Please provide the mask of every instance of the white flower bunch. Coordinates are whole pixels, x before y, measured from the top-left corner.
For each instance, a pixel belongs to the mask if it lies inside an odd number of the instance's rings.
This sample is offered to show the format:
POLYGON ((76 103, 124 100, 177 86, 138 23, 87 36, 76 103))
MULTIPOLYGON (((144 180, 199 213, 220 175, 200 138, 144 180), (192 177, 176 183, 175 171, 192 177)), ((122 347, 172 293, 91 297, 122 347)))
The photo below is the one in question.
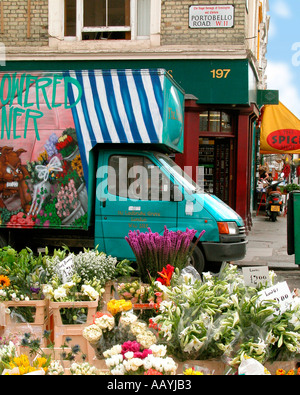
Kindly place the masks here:
POLYGON ((83 329, 83 336, 88 342, 92 344, 96 344, 100 339, 102 336, 102 331, 98 325, 94 324, 88 326, 83 329))
POLYGON ((17 352, 16 349, 16 347, 13 342, 10 341, 8 345, 4 345, 0 347, 0 365, 1 363, 1 362, 5 362, 7 359, 9 360, 15 357, 17 352))
POLYGON ((112 348, 107 350, 104 352, 103 353, 104 358, 108 358, 118 354, 121 354, 122 348, 123 347, 119 344, 112 347, 112 348))
POLYGON ((46 299, 51 300, 54 296, 54 290, 51 284, 46 284, 44 285, 43 286, 43 287, 42 291, 45 298, 46 299))
POLYGON ((167 352, 167 347, 165 345, 161 345, 153 344, 148 348, 152 351, 152 355, 156 357, 162 357, 166 356, 167 352))
POLYGON ((47 375, 63 375, 64 373, 64 369, 60 362, 55 360, 52 360, 48 366, 47 375))
POLYGON ((137 342, 141 344, 143 348, 147 349, 148 348, 152 345, 157 343, 157 339, 155 335, 152 331, 147 328, 147 324, 143 322, 138 321, 134 321, 130 326, 130 330, 132 334, 136 337, 137 342))
POLYGON ((121 353, 122 349, 122 345, 117 345, 103 353, 107 367, 109 368, 112 375, 141 374, 142 374, 150 369, 154 369, 163 374, 168 375, 175 375, 177 370, 177 365, 173 359, 169 357, 166 357, 166 346, 162 345, 152 345, 148 350, 147 356, 143 358, 138 356, 132 351, 127 351, 124 355, 121 353), (148 353, 150 349, 153 353, 148 353))
POLYGON ((110 331, 114 328, 115 324, 115 320, 113 316, 106 314, 105 314, 98 318, 96 317, 94 320, 95 325, 96 325, 102 330, 106 330, 110 331))
POLYGON ((66 297, 67 299, 67 293, 68 295, 67 289, 62 286, 60 286, 60 287, 54 290, 54 292, 53 297, 55 301, 63 301, 66 297))
POLYGON ((105 291, 101 288, 100 283, 96 278, 91 281, 85 281, 82 284, 82 279, 79 275, 75 273, 72 277, 71 281, 66 282, 61 284, 58 276, 53 277, 50 283, 43 285, 42 291, 45 298, 51 300, 60 302, 65 301, 77 300, 80 290, 83 297, 88 297, 89 300, 95 300, 105 291))
POLYGON ((123 355, 121 354, 116 354, 112 355, 108 358, 105 361, 108 368, 112 368, 122 363, 123 361, 123 355))
POLYGON ((82 293, 90 298, 90 300, 96 300, 99 295, 99 294, 91 285, 84 284, 81 288, 82 293))
MULTIPOLYGON (((139 358, 133 358, 133 357, 129 359, 124 359, 123 364, 125 371, 130 372, 136 372, 139 368, 144 367, 144 360, 139 358)), ((125 356, 129 357, 132 355, 127 355, 130 353, 126 353, 125 356)))
POLYGON ((109 256, 102 252, 99 252, 96 250, 80 252, 80 253, 74 256, 74 267, 77 273, 79 273, 83 280, 89 281, 97 278, 101 283, 103 287, 106 282, 113 279, 115 273, 117 262, 117 258, 109 256))
POLYGON ((97 368, 93 366, 91 366, 88 362, 84 362, 82 363, 73 363, 71 366, 70 371, 72 375, 99 375, 99 372, 97 368))
POLYGON ((119 325, 122 327, 127 327, 127 326, 132 324, 136 322, 138 318, 135 314, 130 311, 126 312, 122 312, 119 322, 119 325))
POLYGON ((17 352, 16 347, 12 341, 11 341, 6 345, 4 345, 0 346, 0 376, 5 369, 7 364, 16 356, 17 356, 17 352))
POLYGON ((165 375, 174 375, 176 374, 177 366, 178 366, 175 362, 171 357, 161 358, 163 357, 155 357, 154 355, 150 354, 143 361, 143 365, 145 370, 154 369, 161 373, 165 375))

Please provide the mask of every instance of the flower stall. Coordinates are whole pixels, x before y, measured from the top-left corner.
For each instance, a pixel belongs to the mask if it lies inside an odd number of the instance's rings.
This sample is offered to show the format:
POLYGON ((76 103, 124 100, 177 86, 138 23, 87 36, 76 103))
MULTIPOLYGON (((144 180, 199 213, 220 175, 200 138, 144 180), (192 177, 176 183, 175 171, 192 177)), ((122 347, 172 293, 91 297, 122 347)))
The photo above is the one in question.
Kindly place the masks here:
MULTIPOLYGON (((272 270, 256 284, 249 284, 243 271, 234 265, 225 262, 217 275, 209 272, 200 275, 189 263, 190 247, 195 231, 172 232, 165 229, 164 234, 130 232, 127 240, 138 258, 136 272, 127 261, 119 262, 114 258, 96 250, 85 250, 78 254, 70 253, 67 249, 54 251, 52 255, 46 253, 35 257, 30 250, 18 252, 10 248, 1 249, 0 284, 0 305, 7 315, 7 309, 2 302, 49 301, 50 328, 42 339, 35 332, 19 334, 7 331, 0 334, 0 374, 95 375, 208 375, 219 374, 296 375, 300 373, 297 365, 300 358, 300 299, 297 293, 291 293, 286 284, 281 282, 272 270)), ((11 325, 15 323, 17 315, 13 310, 9 317, 11 325)), ((28 328, 33 324, 29 309, 26 316, 28 328)))

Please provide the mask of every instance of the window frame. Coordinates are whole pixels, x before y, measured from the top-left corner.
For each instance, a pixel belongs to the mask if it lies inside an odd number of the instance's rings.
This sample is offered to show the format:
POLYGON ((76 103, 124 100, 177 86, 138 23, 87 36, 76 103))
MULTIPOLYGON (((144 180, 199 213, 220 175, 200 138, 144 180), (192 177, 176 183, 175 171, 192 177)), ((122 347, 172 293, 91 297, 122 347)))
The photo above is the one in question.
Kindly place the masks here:
MULTIPOLYGON (((101 26, 92 27, 88 26, 84 26, 84 0, 76 0, 76 36, 66 36, 63 33, 64 40, 69 41, 83 41, 82 38, 83 33, 89 33, 126 32, 130 32, 131 34, 130 40, 136 40, 140 38, 145 39, 150 39, 151 31, 151 20, 150 23, 150 31, 149 36, 143 36, 141 37, 137 36, 137 0, 130 0, 130 26, 101 26)), ((62 21, 63 19, 63 32, 65 32, 65 7, 63 7, 64 11, 62 21)), ((64 2, 65 4, 65 0, 61 0, 64 2)), ((151 8, 152 10, 152 3, 151 8)))
POLYGON ((215 137, 222 137, 220 136, 229 137, 235 137, 235 124, 234 126, 235 118, 233 112, 224 109, 216 110, 212 110, 208 109, 199 112, 199 135, 204 137, 208 136, 215 137), (218 113, 219 115, 219 130, 215 131, 211 130, 210 124, 211 122, 210 113, 218 113), (227 130, 222 130, 223 114, 225 114, 230 117, 231 123, 231 131, 227 130), (207 130, 201 130, 200 127, 200 118, 201 114, 204 114, 207 113, 207 130))

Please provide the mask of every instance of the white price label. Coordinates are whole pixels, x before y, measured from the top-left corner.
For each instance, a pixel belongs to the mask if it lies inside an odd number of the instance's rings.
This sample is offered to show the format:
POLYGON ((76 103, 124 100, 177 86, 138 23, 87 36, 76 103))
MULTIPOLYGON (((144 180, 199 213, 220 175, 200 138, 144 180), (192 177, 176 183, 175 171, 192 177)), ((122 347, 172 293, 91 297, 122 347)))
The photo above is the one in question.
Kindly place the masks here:
POLYGON ((74 273, 74 268, 73 257, 74 256, 70 255, 58 264, 58 271, 61 278, 62 283, 65 283, 71 280, 74 273))
POLYGON ((258 302, 260 302, 264 300, 275 300, 279 305, 279 311, 281 314, 285 312, 290 306, 293 301, 293 298, 289 288, 287 282, 281 282, 258 293, 260 296, 258 300, 258 302))
POLYGON ((259 266, 255 267, 244 267, 242 268, 244 279, 245 284, 246 286, 257 287, 261 284, 265 285, 265 284, 270 282, 269 271, 268 267, 266 266, 259 266))

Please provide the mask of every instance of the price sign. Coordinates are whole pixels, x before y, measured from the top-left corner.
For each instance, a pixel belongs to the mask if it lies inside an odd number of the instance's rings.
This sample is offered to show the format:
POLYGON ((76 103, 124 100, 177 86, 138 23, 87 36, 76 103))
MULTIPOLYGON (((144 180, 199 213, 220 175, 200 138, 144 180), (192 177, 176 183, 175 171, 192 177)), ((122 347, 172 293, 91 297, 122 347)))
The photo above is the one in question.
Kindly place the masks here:
POLYGON ((65 283, 71 280, 74 273, 74 268, 73 257, 74 256, 70 255, 58 264, 58 272, 62 282, 65 283))
POLYGON ((264 300, 275 300, 279 305, 279 311, 281 314, 285 312, 290 306, 293 300, 293 298, 289 288, 287 282, 281 282, 260 292, 259 293, 260 296, 258 300, 260 302, 264 300))
POLYGON ((242 268, 245 284, 246 286, 257 287, 261 284, 264 284, 269 283, 270 279, 269 274, 269 270, 267 266, 258 266, 256 267, 244 267, 242 268))

